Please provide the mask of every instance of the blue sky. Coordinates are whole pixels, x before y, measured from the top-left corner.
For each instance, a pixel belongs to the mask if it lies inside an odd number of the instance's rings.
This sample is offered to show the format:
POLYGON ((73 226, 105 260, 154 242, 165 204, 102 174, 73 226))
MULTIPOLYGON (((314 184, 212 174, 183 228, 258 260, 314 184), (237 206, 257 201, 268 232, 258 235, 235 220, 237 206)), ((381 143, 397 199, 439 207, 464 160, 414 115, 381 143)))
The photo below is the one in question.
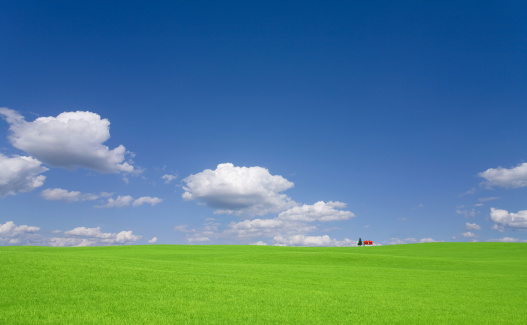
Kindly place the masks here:
POLYGON ((0 169, 0 245, 48 245, 61 246, 131 244, 253 244, 315 246, 354 246, 359 237, 377 244, 412 243, 434 241, 527 241, 527 106, 527 5, 521 1, 483 2, 351 1, 267 1, 258 3, 237 1, 110 1, 13 1, 0 3, 0 169))

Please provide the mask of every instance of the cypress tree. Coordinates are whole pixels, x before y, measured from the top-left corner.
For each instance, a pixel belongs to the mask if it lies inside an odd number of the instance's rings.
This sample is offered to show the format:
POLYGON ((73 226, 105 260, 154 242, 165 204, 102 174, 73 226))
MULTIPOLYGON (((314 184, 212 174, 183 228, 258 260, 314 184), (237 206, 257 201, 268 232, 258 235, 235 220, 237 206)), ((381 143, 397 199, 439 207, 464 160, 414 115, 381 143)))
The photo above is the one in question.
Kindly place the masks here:
POLYGON ((362 246, 362 242, 361 238, 359 238, 358 245, 358 246, 362 246))

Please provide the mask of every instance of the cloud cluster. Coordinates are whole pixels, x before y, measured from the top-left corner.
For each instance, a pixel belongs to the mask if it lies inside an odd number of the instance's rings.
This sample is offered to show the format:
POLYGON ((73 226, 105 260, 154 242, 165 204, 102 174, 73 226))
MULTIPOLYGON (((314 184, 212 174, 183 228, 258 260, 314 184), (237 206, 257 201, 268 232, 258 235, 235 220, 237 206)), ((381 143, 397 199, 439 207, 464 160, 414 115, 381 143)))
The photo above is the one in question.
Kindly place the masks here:
POLYGON ((134 235, 132 231, 122 231, 118 233, 105 233, 101 232, 100 227, 92 228, 78 227, 63 233, 70 237, 55 237, 49 239, 49 245, 61 247, 64 246, 87 246, 110 245, 122 245, 131 244, 139 240, 143 236, 134 235))
POLYGON ((43 185, 46 177, 39 174, 46 172, 48 168, 41 166, 41 162, 31 157, 23 156, 15 156, 10 158, 0 153, 0 198, 9 195, 14 195, 21 192, 28 192, 43 185))
POLYGON ((18 245, 28 240, 27 235, 34 234, 40 231, 39 227, 24 225, 17 226, 13 221, 8 221, 5 223, 0 225, 0 244, 18 245))
POLYGON ((271 175, 267 169, 260 167, 235 167, 232 163, 219 164, 215 170, 207 169, 199 173, 188 176, 183 181, 186 185, 182 187, 185 191, 182 196, 185 200, 195 200, 214 209, 216 214, 226 214, 256 216, 279 212, 296 205, 287 195, 280 193, 293 187, 293 183, 279 175, 271 175))
POLYGON ((318 246, 316 247, 325 246, 339 247, 350 246, 356 246, 358 241, 353 241, 347 238, 342 241, 330 238, 328 235, 318 236, 295 235, 288 237, 277 236, 273 238, 275 245, 280 246, 306 246, 311 247, 318 246))
POLYGON ((509 169, 501 167, 495 168, 491 168, 485 171, 478 174, 478 176, 483 178, 486 180, 482 184, 490 188, 496 186, 508 188, 516 188, 523 187, 527 186, 527 163, 523 163, 515 167, 509 169))
POLYGON ((490 216, 492 221, 498 224, 503 227, 516 228, 527 228, 527 210, 518 211, 517 213, 509 212, 506 210, 501 209, 491 208, 490 216))
POLYGON ((206 223, 204 228, 200 230, 194 229, 190 230, 185 226, 175 226, 174 230, 181 231, 189 234, 186 239, 190 242, 200 242, 209 241, 212 239, 227 238, 250 242, 257 238, 266 238, 272 241, 274 245, 313 246, 348 246, 355 242, 348 239, 341 241, 333 239, 328 240, 329 236, 325 235, 319 236, 308 236, 305 234, 317 231, 317 223, 323 222, 340 221, 352 218, 355 215, 349 211, 339 210, 346 207, 345 203, 328 201, 327 203, 320 201, 312 205, 305 205, 291 208, 281 213, 276 218, 259 218, 230 223, 225 230, 219 231, 219 223, 212 221, 206 223))
POLYGON ((127 152, 123 144, 110 150, 108 146, 102 144, 110 138, 109 123, 108 119, 102 119, 98 114, 86 111, 66 112, 60 114, 56 117, 40 117, 32 122, 25 121, 24 117, 13 110, 6 108, 0 108, 0 113, 10 125, 11 134, 9 138, 13 146, 25 152, 50 166, 71 169, 81 167, 103 173, 116 173, 120 172, 129 173, 138 172, 134 168, 132 160, 124 161, 127 152))
POLYGON ((101 208, 126 207, 132 205, 133 207, 137 207, 145 204, 149 204, 154 206, 163 201, 162 199, 155 197, 146 196, 135 199, 131 196, 119 196, 115 199, 109 197, 106 204, 102 205, 96 205, 95 208, 101 208))

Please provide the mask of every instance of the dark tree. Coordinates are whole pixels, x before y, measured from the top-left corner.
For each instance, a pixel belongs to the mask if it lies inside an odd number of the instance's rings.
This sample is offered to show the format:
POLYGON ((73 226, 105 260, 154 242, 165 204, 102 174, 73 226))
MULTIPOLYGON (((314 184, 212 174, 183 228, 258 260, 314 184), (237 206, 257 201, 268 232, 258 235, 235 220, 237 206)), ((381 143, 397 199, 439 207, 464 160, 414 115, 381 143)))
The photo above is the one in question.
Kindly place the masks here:
POLYGON ((359 238, 358 245, 358 246, 362 246, 362 242, 361 238, 359 238))

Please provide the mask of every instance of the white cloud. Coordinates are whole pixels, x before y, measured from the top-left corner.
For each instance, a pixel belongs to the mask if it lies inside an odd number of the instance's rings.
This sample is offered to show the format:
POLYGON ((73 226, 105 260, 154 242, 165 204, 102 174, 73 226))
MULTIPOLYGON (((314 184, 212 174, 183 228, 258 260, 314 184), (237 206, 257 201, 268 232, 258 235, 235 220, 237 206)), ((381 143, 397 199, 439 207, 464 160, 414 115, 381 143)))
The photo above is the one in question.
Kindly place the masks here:
POLYGON ((527 163, 522 163, 515 167, 509 169, 501 167, 495 168, 491 168, 485 171, 478 174, 478 176, 483 178, 486 180, 483 184, 489 187, 497 186, 509 188, 516 188, 523 187, 527 186, 527 163))
POLYGON ((154 206, 163 201, 162 199, 155 197, 145 196, 147 197, 141 197, 133 201, 132 206, 137 207, 135 206, 140 206, 144 204, 149 204, 153 206, 154 206))
POLYGON ((305 205, 293 207, 279 214, 278 219, 282 220, 308 222, 319 221, 324 222, 346 220, 355 216, 352 212, 348 211, 336 210, 339 209, 345 208, 346 204, 341 202, 336 202, 330 201, 327 203, 320 201, 312 205, 305 205))
POLYGON ((492 221, 504 227, 517 228, 527 228, 527 210, 518 211, 518 213, 509 213, 507 210, 491 208, 490 216, 492 221))
MULTIPOLYGON (((261 237, 278 240, 277 244, 285 245, 290 241, 294 243, 302 237, 294 237, 302 235, 306 238, 306 246, 313 237, 304 235, 317 230, 317 226, 311 223, 320 222, 339 221, 346 220, 354 216, 352 212, 339 210, 347 205, 341 202, 331 202, 325 203, 321 201, 311 205, 306 205, 284 211, 274 218, 259 218, 230 223, 224 231, 218 231, 219 223, 211 222, 207 223, 203 229, 195 230, 197 229, 188 230, 186 226, 177 226, 173 229, 192 234, 186 237, 189 242, 196 241, 196 238, 205 237, 210 240, 222 238, 235 239, 249 243, 256 238, 261 237)), ((345 245, 346 243, 332 240, 330 246, 334 246, 345 245)))
POLYGON ((469 232, 462 233, 462 236, 466 238, 472 238, 477 236, 473 233, 469 231, 469 232))
POLYGON ((102 243, 110 245, 117 244, 123 244, 132 243, 142 238, 142 236, 134 235, 132 231, 122 231, 118 233, 105 233, 101 232, 100 227, 92 228, 78 227, 71 230, 63 232, 66 235, 78 237, 86 237, 90 240, 94 242, 94 244, 98 244, 102 243))
POLYGON ((258 241, 256 242, 248 244, 251 245, 256 245, 263 246, 267 246, 267 243, 266 243, 262 241, 258 241))
POLYGON ((418 242, 423 243, 435 242, 437 241, 432 238, 423 238, 418 242))
POLYGON ((70 202, 86 201, 95 200, 100 197, 98 195, 87 193, 84 194, 78 191, 69 191, 64 189, 58 188, 52 189, 47 189, 41 192, 42 197, 47 200, 60 200, 70 202))
POLYGON ((481 228, 478 224, 474 223, 466 223, 465 225, 465 229, 468 230, 480 230, 481 228))
POLYGON ((26 156, 15 156, 10 158, 0 153, 0 198, 9 195, 14 195, 21 192, 28 192, 43 185, 46 177, 38 174, 48 171, 48 168, 41 166, 41 162, 34 158, 26 156))
POLYGON ((282 211, 297 204, 286 195, 280 193, 293 187, 293 183, 279 175, 271 175, 267 169, 260 167, 236 167, 230 163, 217 165, 216 170, 207 169, 197 174, 191 175, 182 180, 187 184, 183 187, 185 191, 182 197, 187 200, 195 200, 209 207, 216 209, 215 213, 220 214, 249 215, 253 216, 282 211))
POLYGON ((339 247, 346 246, 356 246, 358 243, 347 238, 342 241, 330 238, 328 235, 316 236, 295 235, 289 237, 277 236, 273 238, 275 245, 282 246, 339 246, 339 247))
POLYGON ((0 113, 10 125, 11 134, 9 138, 13 146, 35 157, 41 161, 53 167, 60 167, 70 169, 81 167, 105 173, 127 172, 125 173, 140 172, 135 170, 131 160, 125 162, 125 157, 128 152, 122 144, 111 150, 106 146, 102 144, 110 138, 109 123, 108 119, 102 119, 97 113, 79 111, 62 113, 55 117, 40 117, 32 122, 25 121, 23 117, 15 111, 5 108, 0 108, 0 113))
POLYGON ((162 199, 155 197, 145 196, 134 200, 132 196, 118 196, 116 199, 108 198, 107 203, 103 205, 96 205, 95 208, 101 208, 126 207, 132 205, 133 207, 137 207, 145 204, 149 204, 154 206, 163 201, 162 199))
POLYGON ((177 179, 178 176, 176 175, 166 174, 162 176, 162 180, 163 179, 165 180, 165 184, 166 184, 170 183, 176 179, 177 179))
POLYGON ((18 245, 24 242, 29 243, 31 238, 30 236, 40 231, 39 227, 24 225, 17 226, 13 221, 8 221, 5 223, 0 225, 0 244, 18 245))
POLYGON ((49 239, 48 243, 50 246, 59 247, 74 247, 95 246, 97 243, 97 241, 80 238, 68 238, 58 237, 54 237, 49 239))
POLYGON ((153 239, 147 240, 149 241, 147 242, 152 244, 157 242, 158 240, 158 238, 156 237, 151 238, 153 239))
POLYGON ((132 203, 133 199, 133 197, 129 196, 119 196, 115 199, 111 198, 110 197, 105 205, 97 205, 94 207, 101 208, 124 207, 128 206, 132 203))

